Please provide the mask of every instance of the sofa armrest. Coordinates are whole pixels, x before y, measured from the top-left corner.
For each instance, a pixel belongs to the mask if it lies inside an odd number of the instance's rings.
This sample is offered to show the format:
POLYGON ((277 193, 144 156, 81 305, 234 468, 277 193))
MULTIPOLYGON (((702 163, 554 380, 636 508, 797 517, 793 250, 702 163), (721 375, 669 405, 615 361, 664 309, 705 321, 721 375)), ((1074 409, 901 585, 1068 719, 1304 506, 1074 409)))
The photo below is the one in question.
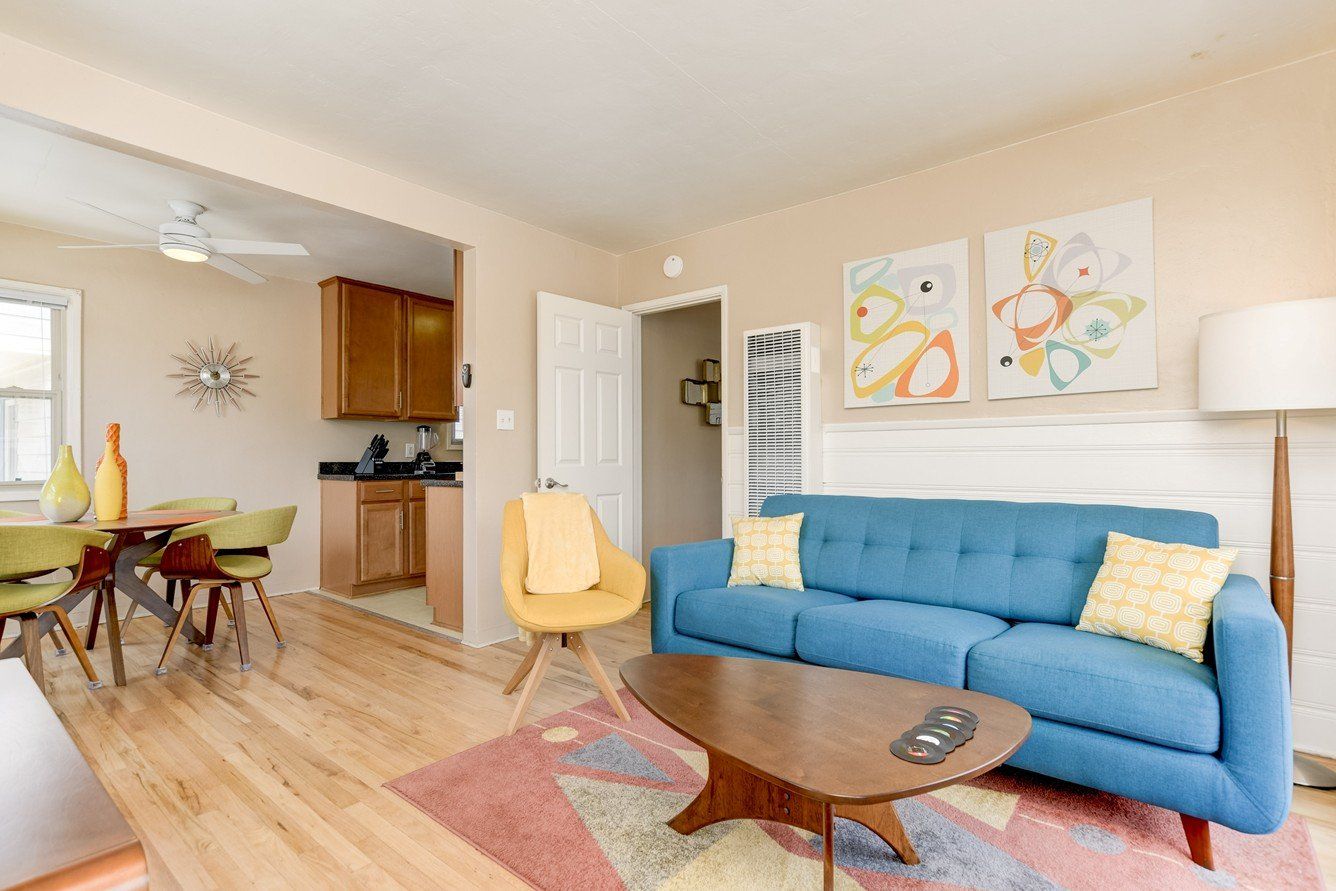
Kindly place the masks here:
POLYGON ((1213 602, 1212 630, 1215 662, 1222 710, 1222 739, 1220 755, 1225 767, 1257 810, 1257 818, 1264 827, 1252 831, 1267 832, 1283 823, 1290 805, 1292 764, 1291 709, 1287 644, 1284 629, 1268 597, 1253 577, 1232 573, 1213 602))
POLYGON ((674 633, 674 606, 676 597, 683 592, 709 587, 725 586, 731 572, 733 549, 733 539, 714 540, 654 548, 650 556, 651 612, 652 642, 655 653, 665 651, 674 633))

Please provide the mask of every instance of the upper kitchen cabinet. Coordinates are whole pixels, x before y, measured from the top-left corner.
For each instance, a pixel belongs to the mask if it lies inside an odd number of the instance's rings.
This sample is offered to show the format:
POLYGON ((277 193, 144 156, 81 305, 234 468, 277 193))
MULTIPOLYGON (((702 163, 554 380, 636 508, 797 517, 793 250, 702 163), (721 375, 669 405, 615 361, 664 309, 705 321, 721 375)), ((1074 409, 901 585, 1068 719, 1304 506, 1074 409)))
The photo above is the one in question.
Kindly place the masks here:
POLYGON ((434 421, 457 419, 457 367, 455 302, 336 276, 321 283, 322 297, 322 418, 392 419, 434 421))

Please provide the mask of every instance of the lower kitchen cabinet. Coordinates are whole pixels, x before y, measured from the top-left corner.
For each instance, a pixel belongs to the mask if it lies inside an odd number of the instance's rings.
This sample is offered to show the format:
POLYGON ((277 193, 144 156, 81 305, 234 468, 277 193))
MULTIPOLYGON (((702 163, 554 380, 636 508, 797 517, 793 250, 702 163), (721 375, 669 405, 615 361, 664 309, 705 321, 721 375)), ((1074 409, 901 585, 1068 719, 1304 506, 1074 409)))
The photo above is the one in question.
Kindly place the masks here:
POLYGON ((356 596, 424 585, 427 549, 425 491, 418 480, 364 481, 321 480, 321 588, 348 596, 356 596))

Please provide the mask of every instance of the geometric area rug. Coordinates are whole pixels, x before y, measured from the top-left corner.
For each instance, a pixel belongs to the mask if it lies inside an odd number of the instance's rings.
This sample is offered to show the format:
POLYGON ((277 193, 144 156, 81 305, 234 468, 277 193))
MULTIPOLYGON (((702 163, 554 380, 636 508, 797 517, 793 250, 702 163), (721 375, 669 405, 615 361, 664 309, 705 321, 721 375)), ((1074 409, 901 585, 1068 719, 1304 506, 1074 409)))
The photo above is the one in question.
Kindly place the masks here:
MULTIPOLYGON (((800 830, 767 821, 728 821, 683 836, 664 825, 702 789, 707 760, 699 748, 667 728, 622 689, 632 720, 623 724, 599 698, 417 770, 385 785, 536 889, 813 889, 821 886, 821 838, 800 830)), ((858 824, 838 819, 834 838, 837 889, 953 888, 1004 889, 1235 888, 1322 888, 1323 882, 1305 823, 1294 816, 1275 835, 1250 836, 1212 825, 1216 871, 1205 871, 1191 862, 1178 815, 1149 805, 1005 767, 966 783, 895 803, 922 863, 906 867, 886 844, 858 824)))

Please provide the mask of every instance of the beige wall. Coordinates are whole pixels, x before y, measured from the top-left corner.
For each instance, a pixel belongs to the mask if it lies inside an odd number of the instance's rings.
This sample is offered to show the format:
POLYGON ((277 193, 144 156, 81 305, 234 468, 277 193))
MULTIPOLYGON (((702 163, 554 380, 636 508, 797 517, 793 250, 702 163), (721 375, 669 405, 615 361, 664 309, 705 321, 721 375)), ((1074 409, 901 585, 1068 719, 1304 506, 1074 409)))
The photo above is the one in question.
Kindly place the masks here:
POLYGON ((514 633, 502 607, 498 576, 501 505, 530 486, 535 468, 535 368, 534 349, 536 292, 541 289, 608 304, 617 302, 617 263, 611 254, 270 133, 104 73, 0 33, 0 107, 138 155, 358 212, 446 238, 469 248, 465 256, 465 359, 475 366, 475 386, 466 393, 465 606, 466 639, 481 644, 514 633), (495 431, 495 412, 499 408, 516 409, 515 431, 495 431))
MULTIPOLYGON (((402 457, 403 443, 414 441, 414 424, 320 420, 320 304, 318 286, 280 279, 255 287, 208 268, 175 262, 146 251, 57 251, 56 245, 80 242, 71 237, 0 223, 0 278, 82 290, 82 455, 76 458, 90 484, 108 421, 122 424, 122 452, 128 461, 131 508, 174 498, 207 495, 236 497, 242 510, 293 504, 299 508, 291 539, 275 551, 275 570, 268 587, 278 593, 315 587, 319 580, 319 502, 316 466, 320 460, 356 460, 374 432, 382 432, 391 440, 391 457, 402 457), (174 395, 180 383, 165 377, 178 369, 170 354, 182 352, 186 338, 200 344, 212 336, 225 346, 237 341, 260 377, 253 386, 258 398, 243 400, 245 410, 218 417, 211 411, 192 411, 193 401, 174 395)), ((36 511, 36 504, 20 502, 0 505, 11 509, 36 511)))
MULTIPOLYGON (((826 422, 861 422, 936 418, 1195 408, 1197 318, 1208 312, 1265 301, 1336 294, 1336 55, 1330 54, 885 183, 692 235, 621 257, 621 302, 626 303, 717 285, 729 286, 729 343, 738 343, 743 330, 807 320, 822 325, 823 413, 826 422), (1154 200, 1159 380, 1158 390, 987 401, 983 296, 983 232, 1149 196, 1154 200), (841 265, 848 260, 969 236, 971 242, 971 403, 845 410, 842 406, 841 265), (671 253, 683 256, 686 272, 674 281, 661 275, 662 259, 671 253)), ((730 389, 728 424, 741 424, 740 350, 725 375, 730 389)))
POLYGON ((721 334, 720 304, 715 302, 641 317, 642 493, 642 553, 648 555, 656 546, 718 538, 722 513, 722 427, 706 424, 703 407, 683 404, 680 398, 680 380, 700 377, 700 359, 720 357, 721 334))

